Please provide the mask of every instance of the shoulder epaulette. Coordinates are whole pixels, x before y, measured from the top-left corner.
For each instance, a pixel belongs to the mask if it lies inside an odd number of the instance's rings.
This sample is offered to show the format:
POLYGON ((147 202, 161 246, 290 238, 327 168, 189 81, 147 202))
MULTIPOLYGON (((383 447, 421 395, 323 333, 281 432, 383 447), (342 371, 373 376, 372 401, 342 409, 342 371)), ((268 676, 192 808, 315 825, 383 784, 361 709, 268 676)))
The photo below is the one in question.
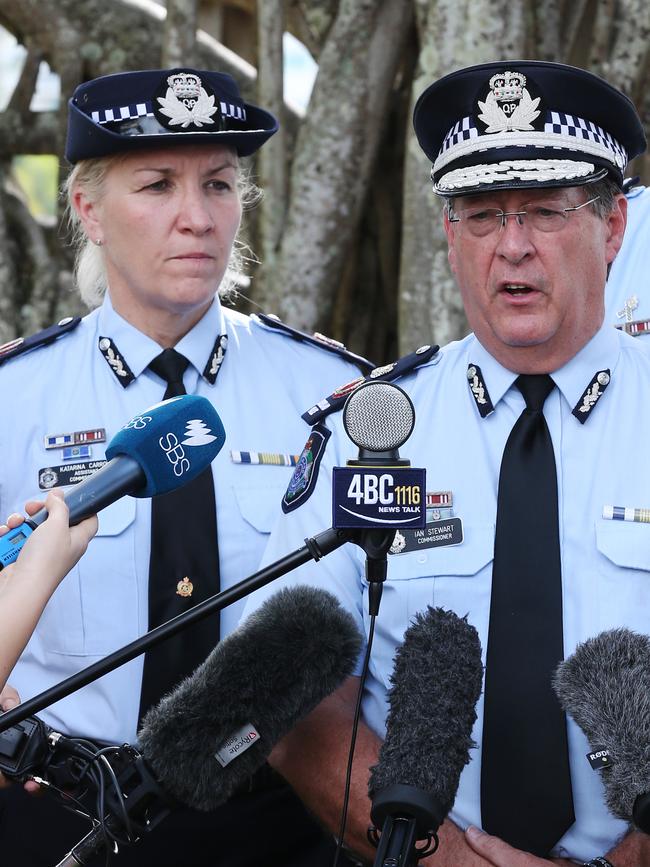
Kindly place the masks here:
POLYGON ((626 196, 630 194, 634 189, 640 186, 640 176, 635 176, 628 178, 624 179, 622 187, 623 192, 626 196))
POLYGON ((357 366, 361 371, 368 372, 375 368, 375 364, 367 359, 348 350, 344 344, 317 332, 310 335, 286 324, 273 314, 258 314, 253 316, 268 327, 286 334, 298 341, 308 343, 335 354, 357 366))
POLYGON ((332 394, 320 401, 301 416, 304 421, 311 425, 316 424, 330 414, 341 409, 349 394, 358 386, 367 381, 378 381, 391 382, 410 372, 416 368, 426 363, 439 352, 439 345, 424 345, 411 354, 405 356, 390 364, 374 368, 367 376, 361 376, 337 388, 332 394))
POLYGON ((44 346, 73 331, 81 321, 81 317, 65 317, 60 322, 26 338, 21 337, 10 341, 0 346, 0 365, 11 359, 34 349, 44 346))

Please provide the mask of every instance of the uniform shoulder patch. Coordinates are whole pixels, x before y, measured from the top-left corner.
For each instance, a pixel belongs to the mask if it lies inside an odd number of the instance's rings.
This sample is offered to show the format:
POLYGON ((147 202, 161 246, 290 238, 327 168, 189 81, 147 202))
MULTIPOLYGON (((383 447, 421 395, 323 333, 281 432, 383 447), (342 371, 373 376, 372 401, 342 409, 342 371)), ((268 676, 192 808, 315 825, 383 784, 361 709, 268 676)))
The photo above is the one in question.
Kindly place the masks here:
POLYGON ((321 421, 330 414, 341 409, 348 395, 358 386, 367 381, 379 381, 392 382, 431 360, 439 351, 439 345, 426 345, 419 348, 414 352, 399 359, 393 363, 374 368, 367 376, 361 376, 337 388, 332 394, 320 401, 301 415, 302 419, 311 425, 321 421))
POLYGON ((369 372, 375 367, 374 363, 365 358, 350 351, 342 343, 317 332, 308 334, 288 325, 273 314, 258 314, 251 317, 274 331, 283 333, 298 341, 313 345, 337 355, 355 365, 364 372, 369 372))
POLYGON ((331 431, 323 424, 316 424, 312 429, 308 439, 298 459, 295 469, 281 503, 283 512, 288 513, 297 508, 310 497, 314 489, 318 476, 318 472, 327 442, 331 435, 331 431))
POLYGON ((26 338, 21 337, 10 341, 0 346, 0 365, 12 359, 32 350, 49 344, 63 336, 72 332, 81 323, 81 317, 65 317, 60 322, 26 338))

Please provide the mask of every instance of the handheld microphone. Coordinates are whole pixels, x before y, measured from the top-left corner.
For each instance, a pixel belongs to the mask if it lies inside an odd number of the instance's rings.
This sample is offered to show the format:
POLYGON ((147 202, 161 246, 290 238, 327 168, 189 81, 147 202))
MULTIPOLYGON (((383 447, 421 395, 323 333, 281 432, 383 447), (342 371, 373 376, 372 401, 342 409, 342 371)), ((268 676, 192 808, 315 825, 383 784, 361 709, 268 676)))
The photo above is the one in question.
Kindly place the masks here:
POLYGON ((623 628, 604 632, 580 644, 572 655, 559 665, 554 680, 554 688, 563 707, 583 731, 592 749, 587 758, 594 768, 600 768, 608 809, 620 819, 632 823, 639 830, 650 834, 650 636, 638 634, 623 628))
MULTIPOLYGON (((225 431, 216 410, 206 398, 194 395, 181 395, 154 405, 134 417, 113 437, 106 450, 107 463, 64 495, 70 514, 70 525, 74 525, 124 496, 151 497, 166 493, 191 481, 210 464, 225 442, 225 431)), ((0 569, 15 561, 30 533, 47 519, 47 511, 43 510, 0 539, 0 569)))
POLYGON ((374 865, 412 865, 438 848, 436 832, 453 805, 463 767, 469 762, 469 750, 475 745, 470 737, 476 717, 475 706, 480 694, 482 681, 481 647, 477 632, 467 621, 450 611, 429 607, 425 613, 418 613, 404 635, 404 643, 397 649, 391 683, 385 740, 380 750, 379 763, 370 770, 369 795, 372 801, 371 817, 374 827, 370 830, 371 840, 379 847, 374 865), (419 848, 417 841, 425 841, 419 848))
MULTIPOLYGON (((106 846, 108 829, 113 840, 125 837, 121 808, 127 810, 129 822, 139 836, 159 823, 178 801, 202 812, 215 809, 246 783, 265 762, 275 744, 303 717, 338 687, 353 670, 362 645, 353 617, 326 591, 300 586, 278 592, 221 642, 196 671, 146 714, 140 731, 138 751, 127 745, 119 749, 118 761, 126 763, 126 769, 117 776, 125 796, 121 805, 111 806, 109 821, 95 828, 60 862, 60 867, 85 864, 106 846)), ((105 757, 113 763, 110 752, 105 757)))

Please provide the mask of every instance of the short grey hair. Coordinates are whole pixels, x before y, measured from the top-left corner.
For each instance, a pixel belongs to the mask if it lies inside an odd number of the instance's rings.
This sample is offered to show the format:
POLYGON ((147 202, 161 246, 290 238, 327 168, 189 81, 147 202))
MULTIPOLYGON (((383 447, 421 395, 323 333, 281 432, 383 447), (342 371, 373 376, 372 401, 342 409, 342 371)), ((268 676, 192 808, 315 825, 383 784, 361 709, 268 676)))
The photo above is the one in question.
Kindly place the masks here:
MULTIPOLYGON (((107 286, 107 280, 102 251, 92 239, 88 238, 73 204, 74 191, 81 188, 92 202, 101 199, 109 170, 124 157, 119 154, 101 158, 82 160, 74 166, 63 185, 62 194, 66 200, 66 218, 71 237, 71 243, 75 249, 74 274, 75 284, 84 303, 91 309, 101 305, 107 286)), ((220 295, 225 296, 236 291, 243 277, 243 252, 248 249, 237 234, 233 245, 226 272, 218 290, 220 295)), ((237 186, 243 210, 253 207, 262 199, 262 192, 253 181, 249 169, 238 165, 237 174, 237 186)))

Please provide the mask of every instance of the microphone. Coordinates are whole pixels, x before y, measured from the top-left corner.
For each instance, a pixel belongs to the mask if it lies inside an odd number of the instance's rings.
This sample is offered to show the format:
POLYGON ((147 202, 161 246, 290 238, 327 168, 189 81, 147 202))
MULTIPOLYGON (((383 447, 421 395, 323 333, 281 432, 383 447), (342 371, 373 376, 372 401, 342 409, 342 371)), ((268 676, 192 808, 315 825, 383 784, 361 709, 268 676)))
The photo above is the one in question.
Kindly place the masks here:
POLYGON ((411 400, 402 389, 391 383, 370 381, 362 384, 349 395, 343 408, 343 423, 346 433, 359 449, 359 459, 347 461, 347 466, 333 468, 333 528, 353 531, 348 537, 366 552, 366 577, 369 583, 369 611, 372 616, 378 613, 382 590, 387 573, 387 553, 393 542, 397 528, 424 528, 426 519, 425 498, 425 469, 411 468, 409 460, 400 459, 398 449, 411 435, 415 422, 415 412, 411 400))
POLYGON ((361 649, 361 638, 354 620, 331 593, 313 587, 299 586, 276 593, 221 642, 194 674, 146 714, 139 735, 139 744, 161 786, 177 799, 198 810, 212 810, 228 798, 266 760, 273 746, 302 718, 351 674, 361 649))
POLYGON ((593 751, 586 757, 595 769, 600 769, 608 808, 615 816, 634 825, 640 831, 650 835, 650 637, 621 628, 604 632, 578 645, 574 653, 557 667, 553 686, 563 707, 585 734, 593 751))
MULTIPOLYGON (((151 497, 166 493, 187 483, 207 468, 225 443, 225 431, 216 410, 206 398, 195 395, 181 395, 154 405, 132 418, 111 440, 106 450, 107 463, 64 495, 70 514, 70 525, 74 525, 128 494, 137 497, 151 497)), ((48 512, 43 510, 0 539, 0 569, 15 560, 31 532, 46 520, 48 512)))
MULTIPOLYGON (((234 793, 263 765, 275 744, 353 671, 362 643, 355 621, 330 592, 309 587, 299 586, 279 591, 214 648, 203 664, 146 714, 138 736, 138 752, 127 746, 119 749, 133 752, 136 759, 128 764, 129 780, 139 760, 144 763, 144 773, 138 768, 137 784, 129 783, 129 796, 123 803, 131 823, 140 832, 156 826, 175 801, 202 811, 214 810, 234 793)), ((105 824, 94 829, 60 862, 60 866, 85 864, 106 846, 105 824)), ((114 836, 123 829, 120 810, 115 808, 110 814, 109 829, 114 836)))
POLYGON ((370 381, 364 383, 355 389, 346 400, 343 411, 343 424, 347 435, 359 449, 359 461, 348 461, 348 465, 394 465, 409 466, 409 461, 400 460, 398 450, 411 436, 415 423, 415 411, 409 396, 399 387, 391 383, 370 381))
POLYGON ((434 851, 438 846, 436 832, 453 805, 463 767, 469 762, 469 750, 475 745, 470 736, 476 718, 475 705, 480 695, 482 679, 481 645, 475 628, 451 611, 429 607, 425 613, 418 613, 405 633, 403 644, 397 649, 391 683, 385 739, 380 751, 378 764, 371 769, 369 795, 372 801, 370 840, 379 847, 374 865, 398 865, 408 867, 434 851), (423 846, 417 846, 417 841, 425 841, 423 846))

